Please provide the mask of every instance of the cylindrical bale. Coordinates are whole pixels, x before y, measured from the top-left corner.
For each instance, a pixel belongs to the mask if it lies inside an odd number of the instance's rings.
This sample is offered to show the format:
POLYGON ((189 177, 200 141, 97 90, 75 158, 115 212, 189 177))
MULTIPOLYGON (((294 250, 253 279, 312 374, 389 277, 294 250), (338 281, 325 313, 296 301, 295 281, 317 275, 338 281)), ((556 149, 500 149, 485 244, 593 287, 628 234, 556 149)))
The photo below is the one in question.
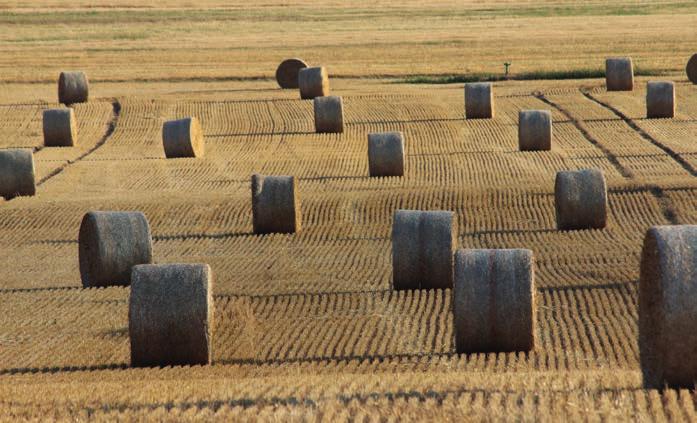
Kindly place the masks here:
POLYGON ((189 117, 183 119, 168 121, 163 124, 162 135, 164 150, 167 158, 200 157, 204 155, 205 149, 204 136, 199 121, 196 117, 189 117))
POLYGON ((51 147, 69 147, 77 144, 77 125, 75 115, 72 108, 64 108, 62 109, 48 109, 43 111, 43 123, 44 145, 51 147))
POLYGON ((525 249, 459 249, 455 255, 455 267, 453 303, 456 349, 458 353, 528 351, 534 348, 536 328, 534 272, 534 261, 532 251, 525 249))
POLYGON ((338 96, 327 96, 325 97, 317 97, 313 100, 315 124, 316 133, 343 133, 343 106, 342 97, 338 96))
POLYGON ((457 223, 454 212, 448 211, 434 211, 396 210, 394 214, 392 232, 393 286, 395 290, 432 289, 453 288, 453 256, 455 249, 457 237, 457 223))
POLYGON ((634 76, 632 59, 627 57, 623 58, 606 58, 606 85, 607 91, 632 91, 634 86, 634 76))
POLYGON ((404 147, 403 134, 400 132, 384 132, 382 133, 372 133, 368 135, 368 147, 369 171, 371 177, 404 176, 404 147))
POLYGON ((296 58, 283 60, 276 70, 276 78, 277 82, 282 89, 298 88, 298 75, 301 70, 307 68, 308 66, 302 59, 296 58))
POLYGON ((557 228, 561 230, 599 229, 606 227, 608 202, 606 181, 601 170, 597 169, 584 169, 576 171, 561 171, 556 173, 555 188, 555 204, 557 228))
POLYGON ((301 99, 313 99, 317 97, 329 96, 330 92, 328 74, 324 67, 312 67, 310 68, 301 69, 298 74, 298 83, 301 99))
POLYGON ((645 387, 650 388, 664 388, 662 387, 693 389, 697 380, 697 298, 697 225, 680 225, 676 226, 655 226, 650 228, 645 235, 641 259, 639 291, 639 341, 640 359, 645 387))
POLYGON ((213 275, 208 264, 147 264, 134 266, 132 270, 132 283, 129 301, 129 332, 131 351, 131 365, 136 367, 210 364, 212 355, 211 342, 214 332, 213 275))
POLYGON ((71 72, 61 72, 59 77, 58 86, 58 92, 59 102, 68 105, 76 103, 88 102, 89 93, 88 80, 86 74, 80 71, 73 71, 71 72))
POLYGON ((465 114, 467 119, 486 119, 493 118, 495 113, 494 109, 493 90, 492 84, 487 82, 483 82, 479 83, 465 83, 465 114))
POLYGON ((693 54, 695 55, 692 55, 688 62, 686 66, 686 71, 688 79, 694 84, 697 84, 697 54, 693 54))
POLYGON ((646 100, 647 114, 647 118, 673 118, 675 114, 675 89, 673 81, 649 81, 647 84, 646 100))
POLYGON ((552 133, 552 116, 550 111, 546 110, 523 110, 519 112, 519 124, 518 128, 519 142, 519 151, 547 151, 551 149, 552 133))
POLYGON ((19 196, 31 196, 35 195, 35 185, 34 162, 32 150, 27 149, 11 149, 7 150, 0 150, 0 193, 5 199, 9 199, 19 196))
POLYGON ((296 187, 294 176, 268 176, 253 174, 251 180, 253 223, 254 234, 283 233, 294 233, 301 230, 301 216, 300 203, 296 187))
POLYGON ((152 240, 149 224, 145 215, 140 212, 104 211, 91 211, 84 215, 79 232, 79 263, 82 282, 84 287, 126 286, 131 283, 131 269, 134 265, 143 264, 148 264, 152 262, 152 240))

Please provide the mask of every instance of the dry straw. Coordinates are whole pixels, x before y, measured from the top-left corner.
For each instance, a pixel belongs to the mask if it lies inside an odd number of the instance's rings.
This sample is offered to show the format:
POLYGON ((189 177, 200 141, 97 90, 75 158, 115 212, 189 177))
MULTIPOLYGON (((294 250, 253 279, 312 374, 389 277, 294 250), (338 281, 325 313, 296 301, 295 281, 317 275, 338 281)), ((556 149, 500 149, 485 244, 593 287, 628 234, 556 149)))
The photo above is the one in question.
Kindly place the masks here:
POLYGON ((211 360, 211 342, 214 326, 214 310, 212 293, 213 279, 210 267, 206 264, 165 264, 161 265, 135 265, 132 270, 132 283, 129 302, 129 333, 131 349, 131 365, 136 367, 178 365, 192 365, 209 364, 211 360))
POLYGON ((492 83, 482 82, 480 83, 469 83, 465 84, 465 114, 467 119, 486 119, 493 118, 495 113, 494 109, 493 90, 492 83))
POLYGON ((534 348, 536 327, 535 304, 534 263, 532 251, 524 249, 459 249, 455 255, 455 269, 453 299, 453 305, 456 349, 458 353, 519 351, 527 351, 534 348))
POLYGON ((518 127, 519 147, 519 151, 547 151, 551 149, 552 133, 552 119, 551 112, 547 110, 523 110, 519 112, 519 123, 518 127))
POLYGON ((601 170, 597 169, 584 169, 576 171, 561 171, 556 174, 555 187, 555 204, 557 228, 561 230, 599 229, 606 227, 608 202, 606 181, 601 170))
POLYGON ((606 83, 607 91, 632 91, 634 86, 634 81, 633 64, 631 58, 606 58, 606 83))
POLYGON ((343 133, 343 106, 342 97, 338 96, 328 96, 326 97, 318 97, 313 100, 314 111, 315 127, 317 133, 343 133))
POLYGON ((675 87, 673 81, 649 81, 647 84, 646 98, 647 118, 673 118, 675 114, 675 87))
POLYGON ((162 133, 162 137, 165 154, 167 158, 202 157, 205 151, 205 146, 203 134, 199 120, 195 117, 189 117, 183 119, 168 121, 163 124, 162 133))
POLYGON ((296 58, 290 58, 292 59, 287 59, 280 63, 276 71, 276 78, 277 82, 282 89, 291 89, 298 88, 298 78, 300 70, 307 68, 308 66, 302 59, 296 58))
POLYGON ((326 69, 323 67, 304 68, 300 70, 298 76, 298 83, 301 99, 313 99, 317 97, 329 96, 330 92, 328 75, 326 69))
POLYGON ((372 133, 368 135, 368 146, 369 172, 371 177, 404 176, 404 141, 402 132, 384 132, 382 133, 372 133))
POLYGON ((59 102, 68 105, 76 103, 88 102, 89 93, 88 80, 85 72, 75 71, 70 72, 61 72, 59 77, 58 86, 58 94, 59 102))
POLYGON ((457 235, 457 224, 454 213, 450 211, 434 211, 396 210, 394 214, 392 232, 393 286, 395 290, 426 289, 438 289, 453 288, 453 257, 457 235))
POLYGON ((138 264, 148 264, 152 262, 152 240, 149 224, 145 215, 140 212, 102 211, 91 211, 84 215, 79 232, 79 263, 82 282, 84 287, 127 286, 131 283, 131 268, 138 264))
POLYGON ((639 294, 639 339, 640 359, 645 387, 650 388, 659 388, 663 387, 693 389, 697 378, 697 358, 694 353, 697 349, 697 325, 697 225, 683 225, 681 226, 654 226, 647 231, 644 241, 641 259, 639 294))
POLYGON ((0 150, 0 195, 6 199, 10 199, 19 196, 31 196, 35 195, 35 179, 33 154, 31 150, 27 149, 11 149, 7 150, 0 150))
POLYGON ((43 111, 43 123, 44 145, 50 147, 69 147, 77 144, 77 124, 74 112, 72 108, 63 108, 61 109, 48 109, 43 111))
POLYGON ((254 233, 258 234, 279 233, 295 233, 301 229, 301 217, 300 204, 294 177, 290 176, 266 176, 254 174, 251 179, 253 222, 254 233))

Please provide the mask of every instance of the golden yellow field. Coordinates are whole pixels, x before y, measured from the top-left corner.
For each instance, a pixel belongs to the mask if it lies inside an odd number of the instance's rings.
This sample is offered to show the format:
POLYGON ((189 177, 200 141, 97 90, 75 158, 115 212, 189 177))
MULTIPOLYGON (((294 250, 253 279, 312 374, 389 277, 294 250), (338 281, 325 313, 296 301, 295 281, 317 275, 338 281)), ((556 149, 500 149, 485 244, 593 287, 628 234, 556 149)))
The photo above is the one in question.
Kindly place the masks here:
POLYGON ((0 419, 123 420, 493 420, 697 420, 695 392, 643 390, 637 340, 639 255, 644 234, 650 225, 697 223, 697 89, 687 81, 683 68, 697 45, 697 3, 690 1, 456 1, 318 1, 234 3, 216 0, 155 2, 135 0, 107 4, 84 0, 0 1, 0 147, 34 147, 38 194, 0 202, 0 419), (391 291, 391 223, 397 208, 456 211, 460 248, 531 248, 536 258, 538 344, 532 353, 455 354, 450 290, 391 291), (133 369, 129 367, 128 288, 83 289, 80 281, 77 236, 82 215, 89 210, 142 210, 152 225, 155 263, 209 263, 214 272, 215 329, 212 366, 133 369), (507 60, 513 74, 602 71, 606 55, 632 55, 639 76, 634 92, 606 92, 603 79, 515 80, 495 83, 496 119, 480 121, 464 120, 463 84, 428 84, 450 75, 500 75, 507 60), (554 223, 554 178, 558 169, 602 168, 608 181, 610 210, 607 229, 559 232, 554 223), (311 101, 300 101, 297 90, 279 90, 273 76, 279 61, 294 56, 328 67, 333 94, 344 96, 345 133, 315 135, 311 101), (293 235, 253 235, 249 181, 251 173, 295 175, 302 203, 303 231, 293 235), (90 102, 76 105, 80 145, 72 148, 43 148, 41 110, 57 105, 56 82, 60 70, 84 69, 90 78, 90 102), (397 129, 405 134, 406 166, 404 178, 368 178, 367 133, 397 129), (198 159, 165 159, 161 137, 163 121, 191 115, 200 117, 206 139, 206 157, 198 159), (547 108, 553 112, 554 138, 551 152, 518 152, 518 110, 547 108), (645 120, 645 82, 651 78, 676 81, 678 112, 673 120, 645 120))

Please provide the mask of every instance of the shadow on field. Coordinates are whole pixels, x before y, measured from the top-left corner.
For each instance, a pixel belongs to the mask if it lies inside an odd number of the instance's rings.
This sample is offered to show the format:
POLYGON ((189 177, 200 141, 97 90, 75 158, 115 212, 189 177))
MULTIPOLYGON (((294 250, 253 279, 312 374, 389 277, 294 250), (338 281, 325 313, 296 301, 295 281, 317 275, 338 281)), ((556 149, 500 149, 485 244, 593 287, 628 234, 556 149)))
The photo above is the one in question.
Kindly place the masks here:
POLYGON ((52 374, 68 372, 96 371, 103 370, 121 370, 128 369, 129 365, 125 363, 113 364, 108 364, 92 366, 61 366, 37 368, 31 368, 27 367, 21 368, 0 369, 0 376, 7 375, 36 374, 52 374))

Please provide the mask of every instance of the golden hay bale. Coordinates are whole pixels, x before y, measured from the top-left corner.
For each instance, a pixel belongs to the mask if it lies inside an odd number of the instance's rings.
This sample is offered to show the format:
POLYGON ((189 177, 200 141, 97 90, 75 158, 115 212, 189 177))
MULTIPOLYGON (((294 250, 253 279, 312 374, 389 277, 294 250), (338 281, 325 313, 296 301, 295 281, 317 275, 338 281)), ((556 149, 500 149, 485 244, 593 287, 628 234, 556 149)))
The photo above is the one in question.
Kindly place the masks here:
POLYGON ((61 72, 59 77, 58 86, 58 94, 59 102, 68 105, 76 103, 88 102, 89 93, 88 80, 86 75, 84 72, 76 71, 71 72, 61 72))
POLYGON ((403 176, 404 172, 404 144, 402 132, 384 132, 382 133, 370 133, 368 136, 368 146, 369 172, 371 177, 398 176, 403 176))
POLYGON ((459 249, 455 255, 455 269, 453 299, 453 306, 456 349, 458 353, 518 351, 527 351, 534 348, 536 327, 534 269, 534 261, 532 251, 525 249, 459 249))
POLYGON ((606 58, 606 83, 607 91, 632 91, 634 86, 633 62, 631 58, 606 58))
POLYGON ((148 264, 152 262, 152 240, 149 224, 145 215, 140 212, 102 211, 91 211, 84 215, 79 232, 79 263, 82 282, 84 287, 127 286, 131 281, 131 268, 138 264, 148 264))
POLYGON ((686 71, 688 79, 694 84, 697 84, 697 54, 694 54, 689 60, 686 66, 686 71))
POLYGON ((493 118, 495 113, 494 109, 493 88, 492 84, 487 82, 483 82, 479 83, 465 83, 465 113, 466 119, 486 119, 493 118))
POLYGON ((519 146, 519 151, 547 151, 551 149, 552 133, 552 116, 550 111, 546 110, 523 110, 519 112, 519 124, 518 128, 519 146))
POLYGON ((315 124, 316 133, 343 133, 343 106, 342 97, 338 96, 327 96, 325 97, 317 97, 313 100, 315 124))
POLYGON ((146 264, 134 266, 132 270, 132 282, 129 303, 129 334, 131 350, 131 365, 135 367, 179 365, 193 365, 210 364, 212 355, 211 342, 214 330, 213 275, 208 264, 146 264))
POLYGON ((323 67, 314 67, 310 68, 301 69, 298 74, 298 83, 301 99, 313 99, 317 97, 329 96, 330 92, 328 75, 326 69, 323 67))
POLYGON ((10 149, 6 150, 0 150, 0 195, 6 199, 10 199, 19 196, 31 196, 35 195, 35 185, 34 162, 32 150, 27 149, 10 149))
POLYGON ((557 228, 561 230, 599 229, 606 227, 608 202, 606 181, 601 170, 597 169, 584 169, 576 171, 561 171, 556 173, 555 188, 555 204, 557 228))
POLYGON ((675 89, 673 81, 649 81, 647 84, 646 100, 647 114, 647 118, 673 118, 675 114, 675 89))
POLYGON ((396 210, 394 214, 392 230, 393 288, 397 290, 424 289, 438 289, 453 288, 453 256, 457 239, 457 223, 454 212, 448 211, 434 211, 396 210))
POLYGON ((283 60, 276 70, 276 78, 277 82, 282 89, 298 88, 298 75, 301 70, 307 68, 308 66, 302 59, 296 58, 283 60))
POLYGON ((199 121, 196 117, 189 117, 183 119, 168 121, 163 124, 162 136, 165 154, 167 158, 202 157, 205 151, 205 146, 203 134, 199 121))
POLYGON ((72 108, 64 108, 62 109, 48 109, 43 111, 43 123, 44 145, 47 146, 69 147, 77 144, 77 125, 75 115, 72 108))
POLYGON ((279 233, 294 233, 301 230, 301 217, 300 204, 294 177, 290 176, 266 176, 254 174, 251 179, 253 222, 254 233, 258 234, 279 233))

